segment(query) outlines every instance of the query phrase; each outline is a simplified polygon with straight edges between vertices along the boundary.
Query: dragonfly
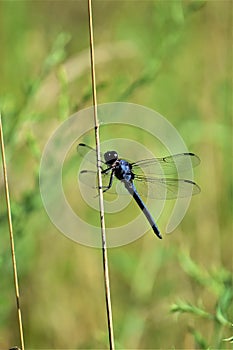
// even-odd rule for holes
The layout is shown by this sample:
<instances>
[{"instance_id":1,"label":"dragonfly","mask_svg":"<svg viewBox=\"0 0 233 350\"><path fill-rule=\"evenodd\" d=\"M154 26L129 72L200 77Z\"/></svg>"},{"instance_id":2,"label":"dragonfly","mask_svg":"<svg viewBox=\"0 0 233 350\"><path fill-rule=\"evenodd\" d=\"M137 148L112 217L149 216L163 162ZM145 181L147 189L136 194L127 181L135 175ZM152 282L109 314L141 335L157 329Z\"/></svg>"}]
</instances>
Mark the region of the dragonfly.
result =
<instances>
[{"instance_id":1,"label":"dragonfly","mask_svg":"<svg viewBox=\"0 0 233 350\"><path fill-rule=\"evenodd\" d=\"M153 158L145 159L134 162L130 162L125 159L119 158L117 151L108 151L103 154L101 152L101 172L103 181L102 192L110 192L113 187L114 177L123 184L124 191L131 195L145 216L153 231L159 239L163 238L156 223L140 196L146 196L157 199L172 199L186 197L200 193L200 187L192 180L168 177L172 175L177 175L178 171L182 172L196 166L200 163L199 157L193 153L181 153L169 156L158 158ZM97 184L97 171L85 169L80 171L79 177L81 181L91 187L98 189ZM86 159L90 162L96 164L96 149L89 146L84 143L79 143L77 147L78 154Z\"/></svg>"}]
</instances>

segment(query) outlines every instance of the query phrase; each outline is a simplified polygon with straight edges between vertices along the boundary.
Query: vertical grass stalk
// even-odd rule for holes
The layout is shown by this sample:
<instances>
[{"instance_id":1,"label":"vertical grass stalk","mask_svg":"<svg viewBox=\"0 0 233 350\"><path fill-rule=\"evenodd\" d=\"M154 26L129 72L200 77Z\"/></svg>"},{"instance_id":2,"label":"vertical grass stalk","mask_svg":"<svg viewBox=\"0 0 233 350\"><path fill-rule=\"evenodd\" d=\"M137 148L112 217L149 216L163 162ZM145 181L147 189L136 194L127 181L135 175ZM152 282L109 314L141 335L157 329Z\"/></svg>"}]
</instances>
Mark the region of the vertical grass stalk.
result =
<instances>
[{"instance_id":1,"label":"vertical grass stalk","mask_svg":"<svg viewBox=\"0 0 233 350\"><path fill-rule=\"evenodd\" d=\"M8 181L7 173L7 169L5 155L5 151L3 133L1 113L0 114L0 136L1 150L2 162L4 182L5 195L7 208L8 223L9 229L10 243L12 260L13 270L13 274L15 290L16 302L17 311L18 319L19 331L21 347L21 350L25 350L24 344L23 325L22 321L22 317L20 305L20 298L18 278L16 260L14 241L13 227L12 222L11 212L10 199Z\"/></svg>"},{"instance_id":2,"label":"vertical grass stalk","mask_svg":"<svg viewBox=\"0 0 233 350\"><path fill-rule=\"evenodd\" d=\"M88 11L89 27L90 49L91 70L92 86L93 104L94 110L93 108L95 131L96 152L97 164L98 179L99 197L100 221L101 227L102 249L103 265L104 281L106 302L106 307L108 327L109 343L110 349L114 350L114 337L112 316L112 312L110 290L109 272L108 265L108 261L106 239L105 221L104 214L104 208L103 195L102 184L101 167L100 148L99 126L98 115L97 100L96 87L95 64L94 47L93 28L92 5L92 0L88 0Z\"/></svg>"}]
</instances>

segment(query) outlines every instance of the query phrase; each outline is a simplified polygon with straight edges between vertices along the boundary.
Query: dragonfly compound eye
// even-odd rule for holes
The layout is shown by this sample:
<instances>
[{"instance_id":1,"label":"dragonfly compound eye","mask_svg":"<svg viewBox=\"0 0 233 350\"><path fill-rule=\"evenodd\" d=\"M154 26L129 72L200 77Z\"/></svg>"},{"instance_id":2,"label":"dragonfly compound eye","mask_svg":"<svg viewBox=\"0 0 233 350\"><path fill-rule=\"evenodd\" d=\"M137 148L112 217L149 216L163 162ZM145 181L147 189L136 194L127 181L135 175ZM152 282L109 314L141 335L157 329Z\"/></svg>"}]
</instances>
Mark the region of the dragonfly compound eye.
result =
<instances>
[{"instance_id":1,"label":"dragonfly compound eye","mask_svg":"<svg viewBox=\"0 0 233 350\"><path fill-rule=\"evenodd\" d=\"M116 151L109 151L104 154L104 158L106 163L110 164L114 163L118 158L118 155Z\"/></svg>"}]
</instances>

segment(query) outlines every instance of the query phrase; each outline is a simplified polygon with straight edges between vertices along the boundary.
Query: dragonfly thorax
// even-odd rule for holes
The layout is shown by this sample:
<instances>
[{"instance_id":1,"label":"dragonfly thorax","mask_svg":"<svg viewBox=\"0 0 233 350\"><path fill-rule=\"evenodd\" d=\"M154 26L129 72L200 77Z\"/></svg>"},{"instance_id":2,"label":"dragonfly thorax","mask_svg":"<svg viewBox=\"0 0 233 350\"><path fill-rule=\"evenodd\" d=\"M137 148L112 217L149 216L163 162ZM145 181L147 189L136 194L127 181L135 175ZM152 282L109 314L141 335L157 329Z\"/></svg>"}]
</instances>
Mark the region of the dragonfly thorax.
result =
<instances>
[{"instance_id":1,"label":"dragonfly thorax","mask_svg":"<svg viewBox=\"0 0 233 350\"><path fill-rule=\"evenodd\" d=\"M112 165L118 158L118 153L115 151L109 151L105 153L104 156L105 162L110 165Z\"/></svg>"}]
</instances>

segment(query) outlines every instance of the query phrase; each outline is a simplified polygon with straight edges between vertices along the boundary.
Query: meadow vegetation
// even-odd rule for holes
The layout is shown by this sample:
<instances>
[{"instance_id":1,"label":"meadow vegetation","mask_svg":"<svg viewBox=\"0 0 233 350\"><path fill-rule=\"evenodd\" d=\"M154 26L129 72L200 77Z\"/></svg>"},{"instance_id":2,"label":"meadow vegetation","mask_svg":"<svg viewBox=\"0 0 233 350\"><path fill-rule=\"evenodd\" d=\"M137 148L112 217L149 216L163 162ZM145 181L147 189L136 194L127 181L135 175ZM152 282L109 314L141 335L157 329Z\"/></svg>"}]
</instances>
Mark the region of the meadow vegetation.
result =
<instances>
[{"instance_id":1,"label":"meadow vegetation","mask_svg":"<svg viewBox=\"0 0 233 350\"><path fill-rule=\"evenodd\" d=\"M231 326L233 313L232 266L232 187L231 159L232 67L232 1L131 1L113 2L94 1L94 23L96 54L97 95L99 103L120 101L141 104L159 112L175 126L185 141L189 149L200 157L202 163L195 171L195 180L202 188L201 194L193 198L185 218L176 230L159 241L151 231L134 243L109 250L109 262L116 349L230 349L233 331ZM10 189L26 348L31 349L102 349L108 347L101 251L77 244L62 235L50 221L41 201L38 177L40 161L44 146L56 127L74 113L92 104L91 82L89 64L89 45L86 1L0 1L1 36L0 77L0 109L2 114ZM18 342L18 332L3 181L1 175L0 192L1 200L0 219L0 349L6 349ZM76 162L74 157L65 182L74 204L77 198L74 190ZM162 215L158 222L163 229L165 220Z\"/></svg>"}]
</instances>

